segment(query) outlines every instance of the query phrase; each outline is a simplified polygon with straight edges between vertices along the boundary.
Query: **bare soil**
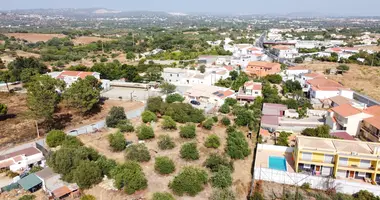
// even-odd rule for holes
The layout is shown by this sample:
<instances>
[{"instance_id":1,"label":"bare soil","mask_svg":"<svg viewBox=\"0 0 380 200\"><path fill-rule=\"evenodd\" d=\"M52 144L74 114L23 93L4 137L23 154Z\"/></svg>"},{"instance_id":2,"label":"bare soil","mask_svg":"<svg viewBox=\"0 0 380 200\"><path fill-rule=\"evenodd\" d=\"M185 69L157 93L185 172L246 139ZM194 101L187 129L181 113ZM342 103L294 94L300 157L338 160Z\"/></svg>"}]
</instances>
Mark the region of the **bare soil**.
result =
<instances>
[{"instance_id":1,"label":"bare soil","mask_svg":"<svg viewBox=\"0 0 380 200\"><path fill-rule=\"evenodd\" d=\"M59 38L63 38L66 36L62 34L49 34L31 33L6 33L5 35L9 37L13 36L16 38L27 40L27 41L35 43L39 41L41 41L45 42L55 37Z\"/></svg>"},{"instance_id":2,"label":"bare soil","mask_svg":"<svg viewBox=\"0 0 380 200\"><path fill-rule=\"evenodd\" d=\"M132 196L128 196L121 191L117 192L118 191L107 190L99 186L86 191L84 193L93 195L98 199L107 197L109 199L128 199L141 198L150 199L153 193L158 192L172 192L168 187L169 182L180 172L183 167L188 166L196 166L204 169L203 164L210 153L217 152L224 155L227 135L224 126L220 125L214 126L212 130L207 130L197 127L197 137L194 139L184 139L179 137L179 130L171 131L162 130L160 121L154 124L155 138L144 142L150 151L152 159L149 162L141 163L141 165L148 181L148 187L146 190L138 192ZM245 199L248 193L251 181L251 169L253 157L251 154L244 160L238 160L234 161L233 184L232 188L237 195L237 199ZM117 153L110 151L107 139L107 135L116 131L117 130L111 129L94 135L80 136L80 139L88 146L93 147L101 153L108 157L116 160L119 162L124 162L124 152ZM173 160L176 165L176 169L174 173L170 175L164 176L157 174L154 169L154 162L156 156L167 156ZM180 158L179 152L182 144L193 141L197 143L200 154L200 159L195 161L186 161ZM157 143L159 135L169 134L174 140L176 144L175 148L171 150L160 150ZM208 135L213 134L213 133L217 134L221 139L222 145L217 149L209 149L203 146ZM207 184L204 190L194 197L184 196L175 196L175 198L179 200L196 199L208 199L212 192L212 188L210 184ZM137 144L138 140L135 133L126 133L125 138ZM134 124L141 124L141 119L135 119ZM249 143L252 150L254 142L250 141Z\"/></svg>"},{"instance_id":3,"label":"bare soil","mask_svg":"<svg viewBox=\"0 0 380 200\"><path fill-rule=\"evenodd\" d=\"M0 103L5 103L8 107L8 114L4 117L0 118L0 148L26 142L37 138L37 132L34 119L31 116L26 104L26 94L21 94L17 93L13 94L5 93L0 92ZM114 100L106 100L98 112L87 116L83 116L72 110L60 105L58 111L54 114L55 124L54 122L55 128L60 129L69 130L86 125L105 119L110 109L114 106L120 106L124 107L126 111L136 109L144 105L142 102L130 102ZM43 136L46 131L41 124L40 127L40 135Z\"/></svg>"},{"instance_id":4,"label":"bare soil","mask_svg":"<svg viewBox=\"0 0 380 200\"><path fill-rule=\"evenodd\" d=\"M355 91L362 93L371 97L377 100L380 100L380 67L376 67L366 66L354 64L346 64L351 67L348 72L342 75L326 75L328 78L339 82ZM305 66L313 71L323 73L327 69L331 69L336 67L340 65L339 63L321 62L315 62L307 63L306 62Z\"/></svg>"},{"instance_id":5,"label":"bare soil","mask_svg":"<svg viewBox=\"0 0 380 200\"><path fill-rule=\"evenodd\" d=\"M113 39L108 38L104 38L92 36L80 36L82 37L78 37L72 40L75 46L76 45L85 44L89 44L93 42L102 41L112 41Z\"/></svg>"}]
</instances>

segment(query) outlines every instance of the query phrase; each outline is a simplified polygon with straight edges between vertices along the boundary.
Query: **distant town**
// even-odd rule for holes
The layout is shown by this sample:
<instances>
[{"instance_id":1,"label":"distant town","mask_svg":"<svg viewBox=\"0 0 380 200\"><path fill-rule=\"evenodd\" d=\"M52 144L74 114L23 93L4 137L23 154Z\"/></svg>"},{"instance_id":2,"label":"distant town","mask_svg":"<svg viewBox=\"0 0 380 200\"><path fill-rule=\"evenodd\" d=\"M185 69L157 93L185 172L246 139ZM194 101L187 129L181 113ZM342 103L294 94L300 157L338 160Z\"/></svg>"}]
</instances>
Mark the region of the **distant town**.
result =
<instances>
[{"instance_id":1,"label":"distant town","mask_svg":"<svg viewBox=\"0 0 380 200\"><path fill-rule=\"evenodd\" d=\"M19 200L66 199L71 200L122 199L172 200L176 199L241 200L281 199L372 200L380 198L380 96L380 17L300 16L295 14L283 15L234 15L188 14L176 12L127 12L102 9L47 9L0 11L0 199Z\"/></svg>"}]
</instances>

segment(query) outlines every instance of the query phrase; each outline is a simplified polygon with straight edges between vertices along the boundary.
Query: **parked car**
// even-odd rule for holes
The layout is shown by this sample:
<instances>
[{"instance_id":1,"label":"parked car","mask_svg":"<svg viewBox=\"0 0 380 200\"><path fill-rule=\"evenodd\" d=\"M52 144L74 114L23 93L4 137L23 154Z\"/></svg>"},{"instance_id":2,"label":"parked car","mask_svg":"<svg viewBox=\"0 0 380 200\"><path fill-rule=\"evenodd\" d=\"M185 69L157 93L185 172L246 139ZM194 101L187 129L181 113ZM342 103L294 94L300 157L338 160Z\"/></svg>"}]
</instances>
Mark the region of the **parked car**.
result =
<instances>
[{"instance_id":1,"label":"parked car","mask_svg":"<svg viewBox=\"0 0 380 200\"><path fill-rule=\"evenodd\" d=\"M200 102L199 102L195 100L191 100L190 103L194 105L200 105Z\"/></svg>"}]
</instances>

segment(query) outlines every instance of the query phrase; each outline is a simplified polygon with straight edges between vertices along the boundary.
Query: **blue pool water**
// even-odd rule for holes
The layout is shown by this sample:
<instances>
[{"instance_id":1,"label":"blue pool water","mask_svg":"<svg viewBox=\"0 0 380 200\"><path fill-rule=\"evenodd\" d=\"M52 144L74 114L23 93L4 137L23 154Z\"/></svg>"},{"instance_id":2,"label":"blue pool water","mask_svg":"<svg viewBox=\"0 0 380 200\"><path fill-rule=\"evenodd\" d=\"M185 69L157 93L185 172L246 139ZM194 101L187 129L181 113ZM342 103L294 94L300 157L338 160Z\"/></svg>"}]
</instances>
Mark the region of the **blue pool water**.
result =
<instances>
[{"instance_id":1,"label":"blue pool water","mask_svg":"<svg viewBox=\"0 0 380 200\"><path fill-rule=\"evenodd\" d=\"M284 171L287 171L286 162L285 158L284 157L270 156L269 159L269 168L272 169Z\"/></svg>"}]
</instances>

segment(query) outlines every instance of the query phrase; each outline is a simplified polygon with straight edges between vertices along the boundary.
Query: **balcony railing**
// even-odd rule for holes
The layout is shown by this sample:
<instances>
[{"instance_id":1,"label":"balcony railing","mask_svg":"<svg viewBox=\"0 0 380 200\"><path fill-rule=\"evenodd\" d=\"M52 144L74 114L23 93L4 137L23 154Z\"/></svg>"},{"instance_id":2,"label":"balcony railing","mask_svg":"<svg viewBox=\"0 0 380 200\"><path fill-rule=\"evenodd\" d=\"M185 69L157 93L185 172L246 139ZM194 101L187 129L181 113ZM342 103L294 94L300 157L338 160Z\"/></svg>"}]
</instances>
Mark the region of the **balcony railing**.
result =
<instances>
[{"instance_id":1,"label":"balcony railing","mask_svg":"<svg viewBox=\"0 0 380 200\"><path fill-rule=\"evenodd\" d=\"M369 133L374 136L378 138L380 138L379 134L378 134L367 127L366 126L362 126L362 128L361 129L367 132L368 133Z\"/></svg>"}]
</instances>

